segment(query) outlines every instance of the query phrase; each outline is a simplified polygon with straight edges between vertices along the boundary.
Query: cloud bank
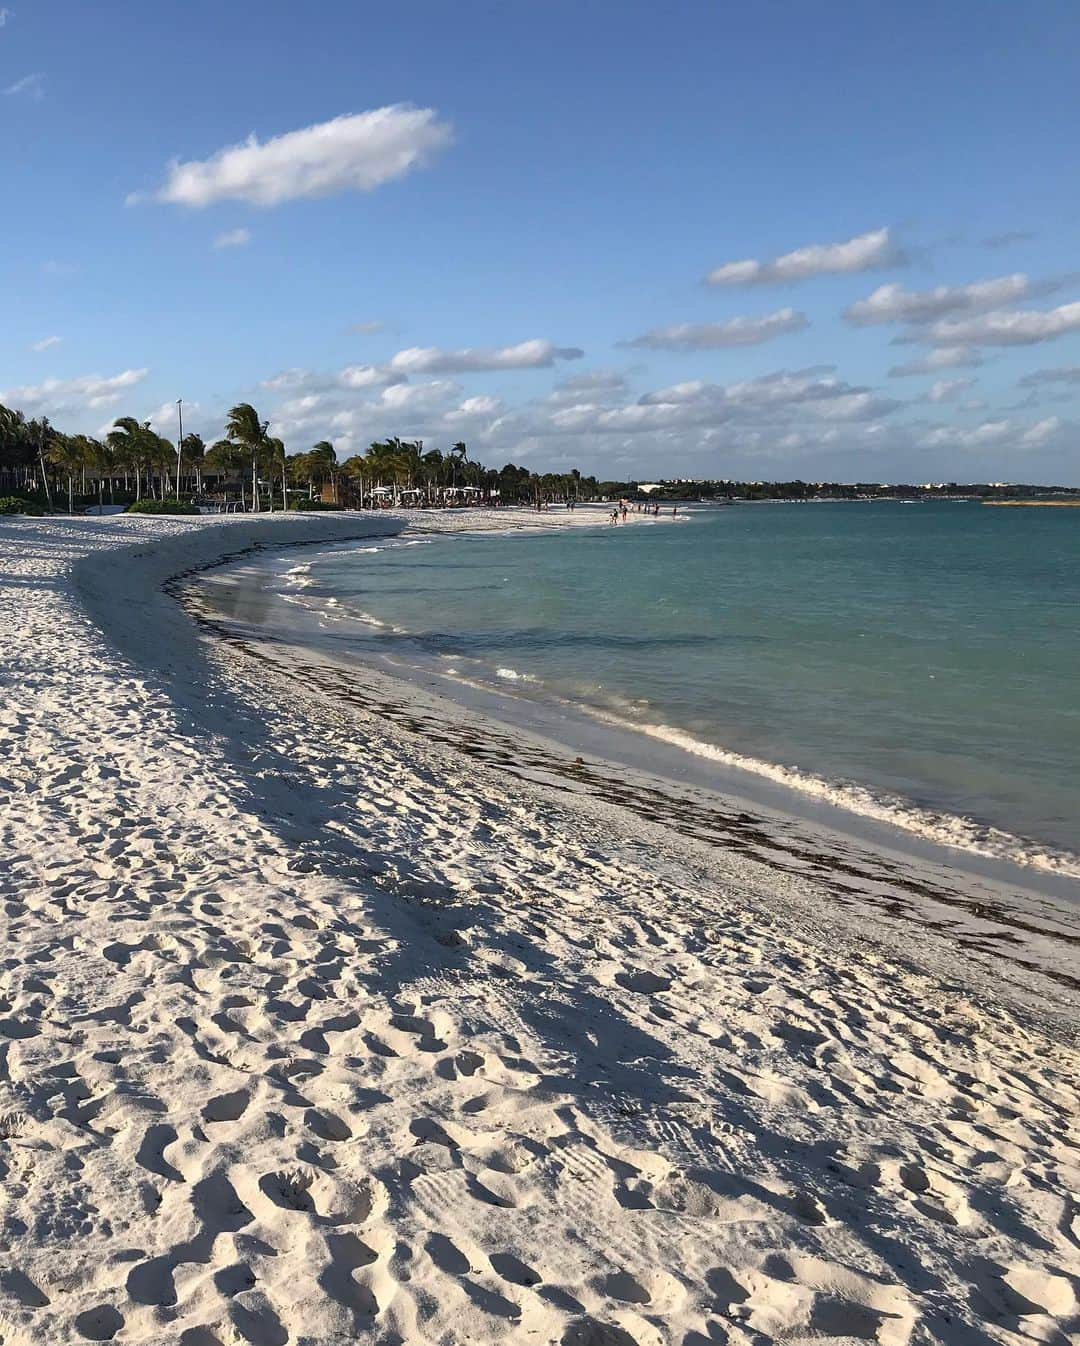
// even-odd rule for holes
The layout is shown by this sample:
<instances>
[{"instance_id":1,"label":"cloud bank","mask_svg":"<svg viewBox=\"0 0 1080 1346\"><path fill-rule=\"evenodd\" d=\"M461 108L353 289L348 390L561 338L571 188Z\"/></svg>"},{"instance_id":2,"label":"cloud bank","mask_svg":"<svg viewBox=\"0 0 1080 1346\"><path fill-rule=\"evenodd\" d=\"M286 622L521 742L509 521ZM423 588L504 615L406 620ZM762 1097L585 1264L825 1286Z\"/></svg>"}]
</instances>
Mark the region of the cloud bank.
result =
<instances>
[{"instance_id":1,"label":"cloud bank","mask_svg":"<svg viewBox=\"0 0 1080 1346\"><path fill-rule=\"evenodd\" d=\"M26 409L35 414L45 413L51 415L63 411L76 411L113 404L120 400L127 390L141 382L150 371L143 369L127 369L113 376L87 375L67 380L47 379L37 385L25 385L0 391L0 403Z\"/></svg>"},{"instance_id":2,"label":"cloud bank","mask_svg":"<svg viewBox=\"0 0 1080 1346\"><path fill-rule=\"evenodd\" d=\"M805 315L790 308L785 308L761 317L740 316L721 323L688 323L656 328L619 344L628 347L658 350L691 351L727 348L760 344L785 334L800 331L810 325Z\"/></svg>"},{"instance_id":3,"label":"cloud bank","mask_svg":"<svg viewBox=\"0 0 1080 1346\"><path fill-rule=\"evenodd\" d=\"M823 274L846 274L907 264L906 256L896 244L887 226L852 238L843 242L806 245L769 261L749 259L724 263L710 271L705 278L707 284L717 286L744 286L792 282Z\"/></svg>"},{"instance_id":4,"label":"cloud bank","mask_svg":"<svg viewBox=\"0 0 1080 1346\"><path fill-rule=\"evenodd\" d=\"M448 351L438 347L412 347L397 352L390 361L390 369L400 374L431 373L455 373L550 367L557 361L577 360L583 357L585 351L576 347L557 347L549 340L531 339L512 346L497 348L472 347Z\"/></svg>"},{"instance_id":5,"label":"cloud bank","mask_svg":"<svg viewBox=\"0 0 1080 1346\"><path fill-rule=\"evenodd\" d=\"M985 363L984 359L977 351L965 346L941 347L913 360L891 367L888 372L890 377L898 377L930 374L947 369L979 367Z\"/></svg>"},{"instance_id":6,"label":"cloud bank","mask_svg":"<svg viewBox=\"0 0 1080 1346\"><path fill-rule=\"evenodd\" d=\"M930 329L930 339L945 345L965 344L1003 346L1035 344L1056 339L1067 334L1080 330L1080 301L1047 310L1002 310L967 319L938 321Z\"/></svg>"},{"instance_id":7,"label":"cloud bank","mask_svg":"<svg viewBox=\"0 0 1080 1346\"><path fill-rule=\"evenodd\" d=\"M866 325L904 322L915 323L927 322L953 314L968 313L997 308L1029 297L1034 291L1029 279L1023 272L960 286L940 286L924 291L907 291L898 283L882 285L865 299L855 302L846 309L843 316L857 325ZM1046 293L1046 286L1039 286L1039 293Z\"/></svg>"}]
</instances>

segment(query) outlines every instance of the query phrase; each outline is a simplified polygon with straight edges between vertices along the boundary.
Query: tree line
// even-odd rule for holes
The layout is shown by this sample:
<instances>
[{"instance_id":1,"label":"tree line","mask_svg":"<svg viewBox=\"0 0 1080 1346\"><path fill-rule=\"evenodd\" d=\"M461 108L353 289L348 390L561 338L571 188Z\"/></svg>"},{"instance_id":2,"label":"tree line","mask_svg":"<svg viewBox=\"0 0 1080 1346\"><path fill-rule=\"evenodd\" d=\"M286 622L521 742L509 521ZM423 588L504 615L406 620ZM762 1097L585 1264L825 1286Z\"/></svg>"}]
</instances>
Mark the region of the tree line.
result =
<instances>
[{"instance_id":1,"label":"tree line","mask_svg":"<svg viewBox=\"0 0 1080 1346\"><path fill-rule=\"evenodd\" d=\"M0 495L15 494L51 508L74 510L89 503L124 503L136 499L229 499L243 510L280 509L314 501L353 504L389 500L396 504L407 494L432 503L465 490L513 503L595 499L604 494L604 484L574 468L566 473L538 473L512 463L494 470L471 458L464 442L455 443L446 452L396 437L371 443L365 451L340 461L332 443L324 439L305 451L291 453L250 403L239 403L228 412L222 437L208 445L199 434L187 434L178 444L157 433L149 422L122 415L101 438L61 432L44 416L28 419L19 411L0 405Z\"/></svg>"}]
</instances>

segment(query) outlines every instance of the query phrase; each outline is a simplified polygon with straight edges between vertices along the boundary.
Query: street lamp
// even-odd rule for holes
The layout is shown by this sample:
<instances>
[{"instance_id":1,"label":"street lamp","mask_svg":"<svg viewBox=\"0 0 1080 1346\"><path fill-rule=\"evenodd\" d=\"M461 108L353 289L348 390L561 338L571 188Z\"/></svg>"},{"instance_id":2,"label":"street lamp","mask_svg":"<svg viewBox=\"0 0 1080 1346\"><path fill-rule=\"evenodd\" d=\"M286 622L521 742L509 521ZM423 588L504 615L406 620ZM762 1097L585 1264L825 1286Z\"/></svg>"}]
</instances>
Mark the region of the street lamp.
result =
<instances>
[{"instance_id":1,"label":"street lamp","mask_svg":"<svg viewBox=\"0 0 1080 1346\"><path fill-rule=\"evenodd\" d=\"M183 436L182 413L182 399L178 398L176 404L178 409L179 429L177 449L176 493L176 497L179 501L180 496L181 464Z\"/></svg>"}]
</instances>

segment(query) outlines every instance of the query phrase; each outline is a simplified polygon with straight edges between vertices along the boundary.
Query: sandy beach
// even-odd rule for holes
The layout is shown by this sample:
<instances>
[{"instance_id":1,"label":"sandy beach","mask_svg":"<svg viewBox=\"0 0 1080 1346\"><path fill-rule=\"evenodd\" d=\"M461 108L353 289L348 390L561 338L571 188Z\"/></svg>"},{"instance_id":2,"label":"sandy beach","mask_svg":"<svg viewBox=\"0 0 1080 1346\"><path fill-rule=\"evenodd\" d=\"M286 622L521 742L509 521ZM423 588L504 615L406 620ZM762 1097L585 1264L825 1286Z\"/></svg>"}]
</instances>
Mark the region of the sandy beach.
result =
<instances>
[{"instance_id":1,"label":"sandy beach","mask_svg":"<svg viewBox=\"0 0 1080 1346\"><path fill-rule=\"evenodd\" d=\"M0 875L5 940L0 1013L0 1342L8 1346L104 1341L184 1346L517 1342L566 1346L752 1346L763 1342L1066 1343L1080 1334L1080 1052L1076 1044L1080 934L1075 911L1027 908L1010 926L936 888L859 861L842 874L806 848L767 845L742 812L716 834L668 828L638 789L545 765L526 750L510 772L483 722L463 723L461 739L425 731L427 710L380 686L222 637L186 610L183 577L250 548L326 544L403 526L394 515L4 520L0 525ZM562 519L505 511L485 527L564 526ZM476 515L424 516L425 527L478 527Z\"/></svg>"}]
</instances>

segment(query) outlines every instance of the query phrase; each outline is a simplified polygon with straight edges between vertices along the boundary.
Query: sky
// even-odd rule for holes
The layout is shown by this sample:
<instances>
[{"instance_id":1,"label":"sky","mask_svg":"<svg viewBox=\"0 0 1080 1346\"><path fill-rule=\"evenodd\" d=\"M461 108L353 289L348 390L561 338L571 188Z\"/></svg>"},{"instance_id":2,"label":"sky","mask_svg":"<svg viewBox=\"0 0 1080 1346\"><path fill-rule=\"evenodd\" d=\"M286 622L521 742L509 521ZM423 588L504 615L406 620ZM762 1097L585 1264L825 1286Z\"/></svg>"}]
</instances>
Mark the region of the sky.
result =
<instances>
[{"instance_id":1,"label":"sky","mask_svg":"<svg viewBox=\"0 0 1080 1346\"><path fill-rule=\"evenodd\" d=\"M135 415L175 438L180 397L185 428L218 438L228 406L250 400L294 453L329 438L342 458L391 433L443 448L462 438L481 462L628 478L1080 482L1080 191L1074 135L1080 120L1080 9L1072 2L749 3L418 0L396 8L338 0L105 0L15 0L0 12L0 120L3 124L0 400L72 432L104 433L117 415Z\"/></svg>"}]
</instances>

